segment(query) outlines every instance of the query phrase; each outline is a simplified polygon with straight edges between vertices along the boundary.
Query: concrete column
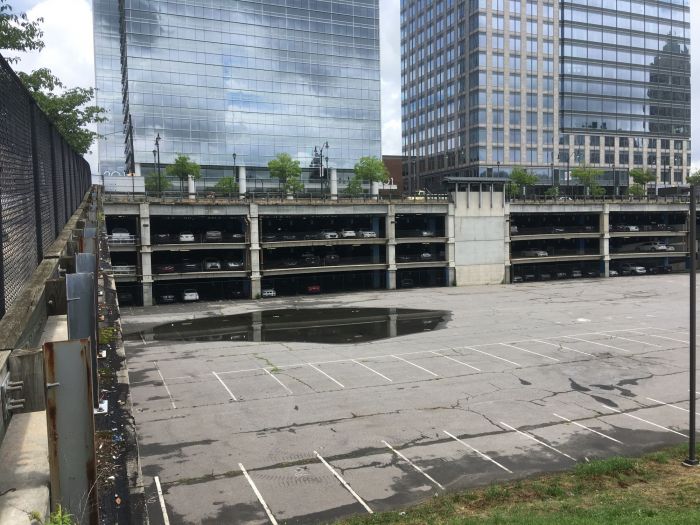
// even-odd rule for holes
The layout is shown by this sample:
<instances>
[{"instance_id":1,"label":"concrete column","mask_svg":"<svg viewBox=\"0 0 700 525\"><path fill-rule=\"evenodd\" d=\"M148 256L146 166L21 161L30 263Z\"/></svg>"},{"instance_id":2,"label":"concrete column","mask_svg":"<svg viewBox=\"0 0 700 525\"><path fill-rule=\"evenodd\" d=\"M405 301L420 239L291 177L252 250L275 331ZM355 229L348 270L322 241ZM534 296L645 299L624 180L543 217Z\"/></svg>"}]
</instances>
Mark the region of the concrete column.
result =
<instances>
[{"instance_id":1,"label":"concrete column","mask_svg":"<svg viewBox=\"0 0 700 525\"><path fill-rule=\"evenodd\" d=\"M448 264L446 286L453 286L455 282L455 222L454 217L455 207L452 202L449 206L448 213L445 219L446 222L445 227L445 235L447 238L447 243L445 253L445 257Z\"/></svg>"},{"instance_id":2,"label":"concrete column","mask_svg":"<svg viewBox=\"0 0 700 525\"><path fill-rule=\"evenodd\" d=\"M262 342L262 311L253 311L252 314L253 342Z\"/></svg>"},{"instance_id":3,"label":"concrete column","mask_svg":"<svg viewBox=\"0 0 700 525\"><path fill-rule=\"evenodd\" d=\"M610 208L608 204L603 205L603 211L600 215L600 226L602 235L601 240L601 255L603 256L604 274L605 277L609 277L610 267L610 252L609 248L610 236L609 229L610 231L610 222L609 218Z\"/></svg>"},{"instance_id":4,"label":"concrete column","mask_svg":"<svg viewBox=\"0 0 700 525\"><path fill-rule=\"evenodd\" d=\"M238 175L239 193L240 199L244 199L246 197L247 189L247 183L246 166L241 166L237 168L238 170Z\"/></svg>"},{"instance_id":5,"label":"concrete column","mask_svg":"<svg viewBox=\"0 0 700 525\"><path fill-rule=\"evenodd\" d=\"M136 176L142 176L141 164L140 163L136 163L134 166L135 169L134 174Z\"/></svg>"},{"instance_id":6,"label":"concrete column","mask_svg":"<svg viewBox=\"0 0 700 525\"><path fill-rule=\"evenodd\" d=\"M392 338L397 336L397 325L398 315L395 308L391 308L388 317L388 337Z\"/></svg>"},{"instance_id":7,"label":"concrete column","mask_svg":"<svg viewBox=\"0 0 700 525\"><path fill-rule=\"evenodd\" d=\"M375 200L379 199L378 198L379 190L379 183L377 182L371 182L370 185L370 190L371 198Z\"/></svg>"},{"instance_id":8,"label":"concrete column","mask_svg":"<svg viewBox=\"0 0 700 525\"><path fill-rule=\"evenodd\" d=\"M387 242L387 262L388 268L387 272L386 285L387 289L396 289L396 259L395 254L396 244L395 221L395 209L394 205L389 205L385 220L386 220L385 226Z\"/></svg>"},{"instance_id":9,"label":"concrete column","mask_svg":"<svg viewBox=\"0 0 700 525\"><path fill-rule=\"evenodd\" d=\"M188 175L187 184L188 182L188 189L189 199L194 200L196 199L196 187L195 182L192 176Z\"/></svg>"},{"instance_id":10,"label":"concrete column","mask_svg":"<svg viewBox=\"0 0 700 525\"><path fill-rule=\"evenodd\" d=\"M338 186L337 169L333 167L330 171L330 196L331 200L338 200Z\"/></svg>"},{"instance_id":11,"label":"concrete column","mask_svg":"<svg viewBox=\"0 0 700 525\"><path fill-rule=\"evenodd\" d=\"M144 306L154 306L153 290L152 261L151 263L152 253L150 231L150 203L141 203L139 206L139 233L141 242L140 251L143 294L143 302Z\"/></svg>"},{"instance_id":12,"label":"concrete column","mask_svg":"<svg viewBox=\"0 0 700 525\"><path fill-rule=\"evenodd\" d=\"M249 224L250 254L251 298L258 298L261 294L261 268L260 259L261 255L259 227L258 205L251 203L249 206L249 212L248 216Z\"/></svg>"}]
</instances>

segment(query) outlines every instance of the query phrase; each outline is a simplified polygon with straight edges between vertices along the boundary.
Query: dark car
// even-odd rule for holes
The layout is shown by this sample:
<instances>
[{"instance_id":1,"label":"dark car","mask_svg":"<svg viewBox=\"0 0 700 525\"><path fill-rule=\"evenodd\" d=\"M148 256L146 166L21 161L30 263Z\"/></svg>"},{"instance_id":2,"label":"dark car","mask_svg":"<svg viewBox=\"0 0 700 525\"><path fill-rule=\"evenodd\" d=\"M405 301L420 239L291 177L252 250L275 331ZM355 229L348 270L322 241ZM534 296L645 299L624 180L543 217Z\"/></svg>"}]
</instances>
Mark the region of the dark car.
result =
<instances>
[{"instance_id":1,"label":"dark car","mask_svg":"<svg viewBox=\"0 0 700 525\"><path fill-rule=\"evenodd\" d=\"M299 261L295 259L286 259L282 261L282 265L285 267L294 267L298 266Z\"/></svg>"},{"instance_id":2,"label":"dark car","mask_svg":"<svg viewBox=\"0 0 700 525\"><path fill-rule=\"evenodd\" d=\"M245 267L245 263L243 261L237 260L226 260L224 263L224 269L228 271L233 271L237 270L242 269Z\"/></svg>"},{"instance_id":3,"label":"dark car","mask_svg":"<svg viewBox=\"0 0 700 525\"><path fill-rule=\"evenodd\" d=\"M307 293L312 294L317 294L321 292L321 286L318 284L312 284L307 286Z\"/></svg>"},{"instance_id":4,"label":"dark car","mask_svg":"<svg viewBox=\"0 0 700 525\"><path fill-rule=\"evenodd\" d=\"M223 239L223 235L221 231L217 230L209 230L205 232L205 242L221 242Z\"/></svg>"},{"instance_id":5,"label":"dark car","mask_svg":"<svg viewBox=\"0 0 700 525\"><path fill-rule=\"evenodd\" d=\"M410 262L413 260L413 256L409 255L400 255L396 256L396 261L399 262Z\"/></svg>"},{"instance_id":6,"label":"dark car","mask_svg":"<svg viewBox=\"0 0 700 525\"><path fill-rule=\"evenodd\" d=\"M564 279L568 278L568 273L565 271L558 271L555 273L555 277L558 279Z\"/></svg>"},{"instance_id":7,"label":"dark car","mask_svg":"<svg viewBox=\"0 0 700 525\"><path fill-rule=\"evenodd\" d=\"M171 238L170 234L168 233L157 233L159 234L155 234L153 241L157 244L166 244L170 242Z\"/></svg>"},{"instance_id":8,"label":"dark car","mask_svg":"<svg viewBox=\"0 0 700 525\"><path fill-rule=\"evenodd\" d=\"M309 252L307 252L301 255L301 262L303 266L313 266L320 265L321 261L321 257Z\"/></svg>"},{"instance_id":9,"label":"dark car","mask_svg":"<svg viewBox=\"0 0 700 525\"><path fill-rule=\"evenodd\" d=\"M170 304L175 302L177 297L173 294L169 293L167 294L163 294L158 297L158 300L160 304Z\"/></svg>"},{"instance_id":10,"label":"dark car","mask_svg":"<svg viewBox=\"0 0 700 525\"><path fill-rule=\"evenodd\" d=\"M652 274L661 274L672 273L672 269L673 269L671 265L660 265L658 266L652 267L648 267L647 269L647 273Z\"/></svg>"},{"instance_id":11,"label":"dark car","mask_svg":"<svg viewBox=\"0 0 700 525\"><path fill-rule=\"evenodd\" d=\"M541 272L539 275L539 279L543 281L547 280L551 280L552 277L550 272Z\"/></svg>"},{"instance_id":12,"label":"dark car","mask_svg":"<svg viewBox=\"0 0 700 525\"><path fill-rule=\"evenodd\" d=\"M293 241L297 239L297 236L294 234L288 233L282 235L282 240L285 241Z\"/></svg>"},{"instance_id":13,"label":"dark car","mask_svg":"<svg viewBox=\"0 0 700 525\"><path fill-rule=\"evenodd\" d=\"M190 259L183 259L181 266L183 272L200 272L202 267L201 268L201 263Z\"/></svg>"},{"instance_id":14,"label":"dark car","mask_svg":"<svg viewBox=\"0 0 700 525\"><path fill-rule=\"evenodd\" d=\"M405 278L400 280L400 287L403 288L411 288L415 285L413 279L409 278Z\"/></svg>"},{"instance_id":15,"label":"dark car","mask_svg":"<svg viewBox=\"0 0 700 525\"><path fill-rule=\"evenodd\" d=\"M160 274L172 273L176 273L176 268L174 264L158 264L160 265L155 265L154 268L155 273Z\"/></svg>"},{"instance_id":16,"label":"dark car","mask_svg":"<svg viewBox=\"0 0 700 525\"><path fill-rule=\"evenodd\" d=\"M553 234L559 233L563 233L565 232L565 228L563 227L552 227L550 231Z\"/></svg>"},{"instance_id":17,"label":"dark car","mask_svg":"<svg viewBox=\"0 0 700 525\"><path fill-rule=\"evenodd\" d=\"M320 239L321 237L320 233L314 232L310 232L304 235L304 240L313 240Z\"/></svg>"},{"instance_id":18,"label":"dark car","mask_svg":"<svg viewBox=\"0 0 700 525\"><path fill-rule=\"evenodd\" d=\"M512 283L520 283L524 280L522 276L514 276L512 279Z\"/></svg>"},{"instance_id":19,"label":"dark car","mask_svg":"<svg viewBox=\"0 0 700 525\"><path fill-rule=\"evenodd\" d=\"M336 253L332 253L324 256L324 264L329 265L334 265L339 264L339 257Z\"/></svg>"},{"instance_id":20,"label":"dark car","mask_svg":"<svg viewBox=\"0 0 700 525\"><path fill-rule=\"evenodd\" d=\"M262 235L262 241L265 242L273 242L277 240L277 236L274 234L266 234Z\"/></svg>"},{"instance_id":21,"label":"dark car","mask_svg":"<svg viewBox=\"0 0 700 525\"><path fill-rule=\"evenodd\" d=\"M243 242L245 241L245 235L242 233L235 233L231 234L231 240L236 243Z\"/></svg>"}]
</instances>

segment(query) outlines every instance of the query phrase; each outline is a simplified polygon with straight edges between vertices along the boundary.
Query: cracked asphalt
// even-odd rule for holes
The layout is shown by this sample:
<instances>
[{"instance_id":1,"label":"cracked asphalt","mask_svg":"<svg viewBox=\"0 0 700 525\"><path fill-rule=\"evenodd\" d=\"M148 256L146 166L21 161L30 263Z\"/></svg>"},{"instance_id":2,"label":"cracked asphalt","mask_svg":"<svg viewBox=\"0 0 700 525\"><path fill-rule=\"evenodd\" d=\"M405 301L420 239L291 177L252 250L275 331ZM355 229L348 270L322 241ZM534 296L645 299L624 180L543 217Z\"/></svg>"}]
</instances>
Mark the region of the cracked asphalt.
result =
<instances>
[{"instance_id":1,"label":"cracked asphalt","mask_svg":"<svg viewBox=\"0 0 700 525\"><path fill-rule=\"evenodd\" d=\"M688 319L688 275L671 275L494 286L363 292L353 294L122 309L124 333L137 334L159 324L208 316L228 315L269 308L412 307L451 311L451 319L443 329L359 344L261 343L242 341L154 341L146 335L125 341L151 523L164 522L153 478L159 478L170 523L319 523L354 514L401 508L440 493L569 468L577 462L619 454L634 454L686 440L688 414L687 333Z\"/></svg>"}]
</instances>

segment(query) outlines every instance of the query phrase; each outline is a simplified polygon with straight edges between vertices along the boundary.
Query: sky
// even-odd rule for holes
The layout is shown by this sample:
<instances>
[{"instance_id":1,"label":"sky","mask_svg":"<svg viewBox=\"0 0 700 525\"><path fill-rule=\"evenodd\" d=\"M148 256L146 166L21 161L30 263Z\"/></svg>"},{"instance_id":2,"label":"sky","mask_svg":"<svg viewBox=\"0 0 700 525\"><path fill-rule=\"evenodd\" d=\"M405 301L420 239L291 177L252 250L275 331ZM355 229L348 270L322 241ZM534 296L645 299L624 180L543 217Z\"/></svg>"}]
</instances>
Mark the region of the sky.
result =
<instances>
[{"instance_id":1,"label":"sky","mask_svg":"<svg viewBox=\"0 0 700 525\"><path fill-rule=\"evenodd\" d=\"M46 46L42 52L23 55L21 63L15 67L26 72L41 67L48 67L68 86L80 86L85 87L94 85L94 75L91 0L8 0L15 12L27 11L31 18L43 17L44 39ZM381 60L382 112L382 154L401 154L400 76L400 31L399 14L400 0L380 0ZM700 168L700 90L694 88L692 101L693 129L693 160L695 168ZM692 86L700 85L700 36L691 40ZM696 0L691 5L691 25L695 35L700 35L700 9ZM96 173L96 144L92 153L87 157Z\"/></svg>"}]
</instances>

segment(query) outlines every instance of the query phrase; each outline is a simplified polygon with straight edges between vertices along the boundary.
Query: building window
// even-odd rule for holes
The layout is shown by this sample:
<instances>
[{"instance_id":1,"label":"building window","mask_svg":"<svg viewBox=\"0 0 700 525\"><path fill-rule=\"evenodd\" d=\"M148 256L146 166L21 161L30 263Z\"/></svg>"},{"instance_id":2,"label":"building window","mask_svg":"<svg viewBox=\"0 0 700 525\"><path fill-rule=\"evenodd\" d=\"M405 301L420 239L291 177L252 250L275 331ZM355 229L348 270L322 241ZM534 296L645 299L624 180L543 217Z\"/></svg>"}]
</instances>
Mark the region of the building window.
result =
<instances>
[{"instance_id":1,"label":"building window","mask_svg":"<svg viewBox=\"0 0 700 525\"><path fill-rule=\"evenodd\" d=\"M627 152L620 152L619 155L619 164L624 165L628 165L629 163L629 153Z\"/></svg>"},{"instance_id":2,"label":"building window","mask_svg":"<svg viewBox=\"0 0 700 525\"><path fill-rule=\"evenodd\" d=\"M683 181L683 171L681 170L674 170L674 182L677 182L682 183Z\"/></svg>"},{"instance_id":3,"label":"building window","mask_svg":"<svg viewBox=\"0 0 700 525\"><path fill-rule=\"evenodd\" d=\"M590 146L593 147L600 147L600 136L591 136L590 139Z\"/></svg>"},{"instance_id":4,"label":"building window","mask_svg":"<svg viewBox=\"0 0 700 525\"><path fill-rule=\"evenodd\" d=\"M605 163L609 165L614 164L615 162L615 156L614 152L606 152L605 155Z\"/></svg>"},{"instance_id":5,"label":"building window","mask_svg":"<svg viewBox=\"0 0 700 525\"><path fill-rule=\"evenodd\" d=\"M593 164L599 164L600 162L600 152L598 151L590 151L590 163Z\"/></svg>"},{"instance_id":6,"label":"building window","mask_svg":"<svg viewBox=\"0 0 700 525\"><path fill-rule=\"evenodd\" d=\"M509 151L510 162L517 163L521 161L521 151L519 147L515 148L511 147Z\"/></svg>"},{"instance_id":7,"label":"building window","mask_svg":"<svg viewBox=\"0 0 700 525\"><path fill-rule=\"evenodd\" d=\"M606 136L605 139L605 147L615 147L615 139L614 137Z\"/></svg>"},{"instance_id":8,"label":"building window","mask_svg":"<svg viewBox=\"0 0 700 525\"><path fill-rule=\"evenodd\" d=\"M528 148L527 151L527 161L530 163L536 163L537 161L537 149L533 148Z\"/></svg>"}]
</instances>

